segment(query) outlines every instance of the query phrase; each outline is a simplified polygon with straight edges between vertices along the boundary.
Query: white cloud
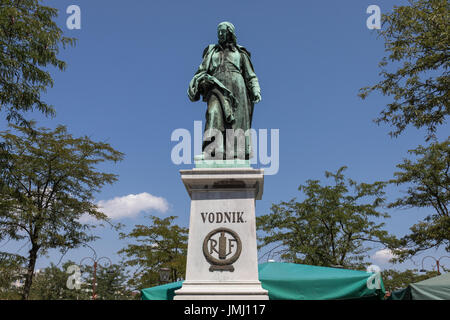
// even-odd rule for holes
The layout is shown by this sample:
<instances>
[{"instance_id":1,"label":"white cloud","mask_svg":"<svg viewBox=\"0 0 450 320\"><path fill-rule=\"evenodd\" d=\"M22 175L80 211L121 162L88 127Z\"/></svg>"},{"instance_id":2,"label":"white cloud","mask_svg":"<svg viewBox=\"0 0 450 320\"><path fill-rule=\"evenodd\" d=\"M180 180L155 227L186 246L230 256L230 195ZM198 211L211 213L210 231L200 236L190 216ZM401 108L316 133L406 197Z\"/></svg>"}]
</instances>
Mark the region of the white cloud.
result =
<instances>
[{"instance_id":1,"label":"white cloud","mask_svg":"<svg viewBox=\"0 0 450 320\"><path fill-rule=\"evenodd\" d=\"M379 250L372 255L371 258L373 260L378 263L389 263L390 260L396 256L388 249L381 249L383 250Z\"/></svg>"},{"instance_id":2,"label":"white cloud","mask_svg":"<svg viewBox=\"0 0 450 320\"><path fill-rule=\"evenodd\" d=\"M110 219L115 220L125 218L132 218L143 212L158 211L164 213L169 209L169 205L166 199L152 195L145 192L138 194L132 194L107 200L102 200L98 201L97 205L100 211L107 215ZM84 222L91 219L83 215L82 219Z\"/></svg>"}]
</instances>

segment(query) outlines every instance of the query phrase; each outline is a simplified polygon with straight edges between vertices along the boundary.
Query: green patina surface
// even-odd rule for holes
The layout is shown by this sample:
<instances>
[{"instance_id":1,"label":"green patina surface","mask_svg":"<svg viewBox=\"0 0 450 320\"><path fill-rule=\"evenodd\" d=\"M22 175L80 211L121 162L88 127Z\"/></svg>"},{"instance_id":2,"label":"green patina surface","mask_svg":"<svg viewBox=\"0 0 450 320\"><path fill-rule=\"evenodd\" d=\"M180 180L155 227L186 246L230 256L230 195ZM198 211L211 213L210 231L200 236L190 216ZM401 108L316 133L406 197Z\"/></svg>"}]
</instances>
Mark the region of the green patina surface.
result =
<instances>
[{"instance_id":1,"label":"green patina surface","mask_svg":"<svg viewBox=\"0 0 450 320\"><path fill-rule=\"evenodd\" d=\"M250 161L251 160L247 160L235 159L233 160L194 160L195 164L195 168L251 168Z\"/></svg>"},{"instance_id":2,"label":"green patina surface","mask_svg":"<svg viewBox=\"0 0 450 320\"><path fill-rule=\"evenodd\" d=\"M197 101L202 97L207 104L205 128L202 149L204 159L211 159L211 155L223 154L223 159L227 159L227 154L233 154L233 158L250 159L252 155L251 136L247 134L251 128L254 108L255 104L261 101L261 92L259 82L252 65L250 52L245 48L237 43L234 24L228 22L223 22L218 25L218 43L209 45L203 52L202 62L189 85L188 96L191 101Z\"/></svg>"}]
</instances>

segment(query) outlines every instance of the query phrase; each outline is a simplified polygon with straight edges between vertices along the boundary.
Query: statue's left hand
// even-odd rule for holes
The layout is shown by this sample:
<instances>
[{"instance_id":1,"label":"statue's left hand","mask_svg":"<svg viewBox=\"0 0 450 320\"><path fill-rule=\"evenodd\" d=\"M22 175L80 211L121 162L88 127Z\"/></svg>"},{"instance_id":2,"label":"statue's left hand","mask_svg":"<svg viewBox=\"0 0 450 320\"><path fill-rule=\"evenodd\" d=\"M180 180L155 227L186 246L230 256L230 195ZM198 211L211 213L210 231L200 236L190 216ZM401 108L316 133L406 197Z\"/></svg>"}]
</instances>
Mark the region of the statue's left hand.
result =
<instances>
[{"instance_id":1,"label":"statue's left hand","mask_svg":"<svg viewBox=\"0 0 450 320\"><path fill-rule=\"evenodd\" d=\"M262 100L261 95L259 92L258 93L254 93L254 97L253 102L254 104L258 103Z\"/></svg>"}]
</instances>

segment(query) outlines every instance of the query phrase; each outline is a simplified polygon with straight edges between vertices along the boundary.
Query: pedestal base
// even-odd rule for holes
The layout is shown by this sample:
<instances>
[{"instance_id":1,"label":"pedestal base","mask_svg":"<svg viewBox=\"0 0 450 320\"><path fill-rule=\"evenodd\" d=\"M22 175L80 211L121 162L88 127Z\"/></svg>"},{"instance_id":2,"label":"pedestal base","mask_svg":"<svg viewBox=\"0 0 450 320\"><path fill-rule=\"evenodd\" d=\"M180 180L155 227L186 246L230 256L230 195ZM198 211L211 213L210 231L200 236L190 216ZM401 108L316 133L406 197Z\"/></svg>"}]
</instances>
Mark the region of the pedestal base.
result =
<instances>
[{"instance_id":1,"label":"pedestal base","mask_svg":"<svg viewBox=\"0 0 450 320\"><path fill-rule=\"evenodd\" d=\"M192 170L181 170L181 177L191 198L190 223L187 258L186 279L181 289L175 291L175 300L268 300L268 292L262 288L258 276L255 207L255 201L262 198L264 177L263 170L247 167L235 168L196 168Z\"/></svg>"},{"instance_id":2,"label":"pedestal base","mask_svg":"<svg viewBox=\"0 0 450 320\"><path fill-rule=\"evenodd\" d=\"M268 300L268 292L262 288L260 282L249 281L249 282L240 281L236 282L191 282L185 281L182 288L176 291L175 294L174 300Z\"/></svg>"}]
</instances>

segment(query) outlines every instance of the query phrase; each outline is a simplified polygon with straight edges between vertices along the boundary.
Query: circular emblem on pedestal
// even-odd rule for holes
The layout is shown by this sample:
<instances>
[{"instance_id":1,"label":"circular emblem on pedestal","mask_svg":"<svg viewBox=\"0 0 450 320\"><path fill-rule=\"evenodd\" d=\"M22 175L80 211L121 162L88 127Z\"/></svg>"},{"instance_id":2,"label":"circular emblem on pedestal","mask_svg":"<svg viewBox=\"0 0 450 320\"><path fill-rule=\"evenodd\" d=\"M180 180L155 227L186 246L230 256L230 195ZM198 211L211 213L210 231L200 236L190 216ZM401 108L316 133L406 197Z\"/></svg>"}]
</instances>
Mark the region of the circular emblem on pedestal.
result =
<instances>
[{"instance_id":1,"label":"circular emblem on pedestal","mask_svg":"<svg viewBox=\"0 0 450 320\"><path fill-rule=\"evenodd\" d=\"M242 250L242 243L237 233L229 228L219 228L210 232L205 238L203 244L203 252L206 259L211 265L209 271L234 271L233 263L236 262L240 255Z\"/></svg>"}]
</instances>

